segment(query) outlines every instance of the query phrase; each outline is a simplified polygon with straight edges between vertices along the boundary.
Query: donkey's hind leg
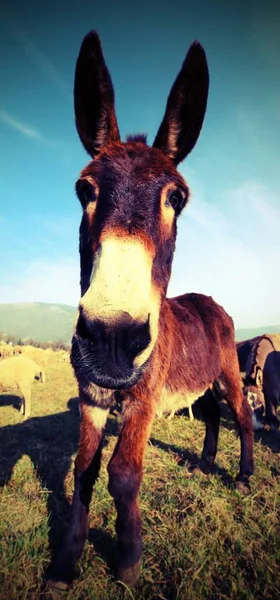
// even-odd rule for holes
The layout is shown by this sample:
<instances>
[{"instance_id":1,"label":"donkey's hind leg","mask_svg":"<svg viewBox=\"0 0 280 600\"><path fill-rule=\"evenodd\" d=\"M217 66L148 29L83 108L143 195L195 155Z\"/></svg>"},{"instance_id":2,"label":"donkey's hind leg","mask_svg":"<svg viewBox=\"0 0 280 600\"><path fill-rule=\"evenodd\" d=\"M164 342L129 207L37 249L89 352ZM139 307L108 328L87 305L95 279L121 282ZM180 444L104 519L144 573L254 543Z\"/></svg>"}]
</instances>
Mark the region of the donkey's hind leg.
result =
<instances>
[{"instance_id":1,"label":"donkey's hind leg","mask_svg":"<svg viewBox=\"0 0 280 600\"><path fill-rule=\"evenodd\" d=\"M241 454L239 472L236 478L236 488L242 491L249 490L249 478L253 473L254 469L253 456L253 431L252 412L246 397L243 394L239 370L237 354L233 351L229 360L227 360L226 365L223 369L219 379L225 388L224 396L232 410L240 436L241 444Z\"/></svg>"},{"instance_id":2,"label":"donkey's hind leg","mask_svg":"<svg viewBox=\"0 0 280 600\"><path fill-rule=\"evenodd\" d=\"M202 456L199 467L203 472L209 472L215 460L217 449L218 436L219 432L220 414L219 406L215 397L210 389L205 392L205 393L199 400L199 405L204 421L205 421L206 431Z\"/></svg>"}]
</instances>

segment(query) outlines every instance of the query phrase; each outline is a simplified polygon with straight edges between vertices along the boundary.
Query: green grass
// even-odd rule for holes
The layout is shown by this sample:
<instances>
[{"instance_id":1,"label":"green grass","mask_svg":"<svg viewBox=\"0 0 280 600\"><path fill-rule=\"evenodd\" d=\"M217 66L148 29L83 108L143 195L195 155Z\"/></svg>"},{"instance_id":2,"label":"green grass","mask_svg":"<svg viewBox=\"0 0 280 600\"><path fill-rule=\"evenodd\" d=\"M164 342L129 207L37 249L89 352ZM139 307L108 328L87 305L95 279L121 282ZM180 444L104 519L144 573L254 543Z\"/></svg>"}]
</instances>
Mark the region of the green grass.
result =
<instances>
[{"instance_id":1,"label":"green grass","mask_svg":"<svg viewBox=\"0 0 280 600\"><path fill-rule=\"evenodd\" d=\"M266 431L255 435L255 473L251 481L251 495L242 498L232 487L232 481L237 473L240 448L228 410L223 404L216 472L210 476L190 475L188 466L201 454L204 436L204 424L198 419L191 423L186 416L176 416L172 421L156 420L147 450L140 500L142 510L144 551L142 576L136 588L132 591L114 580L111 567L116 548L114 526L116 516L112 500L107 491L108 480L106 466L116 441L117 425L115 417L110 415L100 477L95 486L90 512L90 531L72 588L64 597L70 600L144 599L221 600L226 598L239 600L280 599L280 518L280 487L279 436ZM73 490L73 466L78 440L77 386L69 364L52 364L47 368L47 385L34 384L32 398L32 418L25 423L13 405L14 397L0 396L0 445L1 449L0 478L3 485L0 489L0 600L34 599L39 597L44 575L64 532L69 516L69 504Z\"/></svg>"}]
</instances>

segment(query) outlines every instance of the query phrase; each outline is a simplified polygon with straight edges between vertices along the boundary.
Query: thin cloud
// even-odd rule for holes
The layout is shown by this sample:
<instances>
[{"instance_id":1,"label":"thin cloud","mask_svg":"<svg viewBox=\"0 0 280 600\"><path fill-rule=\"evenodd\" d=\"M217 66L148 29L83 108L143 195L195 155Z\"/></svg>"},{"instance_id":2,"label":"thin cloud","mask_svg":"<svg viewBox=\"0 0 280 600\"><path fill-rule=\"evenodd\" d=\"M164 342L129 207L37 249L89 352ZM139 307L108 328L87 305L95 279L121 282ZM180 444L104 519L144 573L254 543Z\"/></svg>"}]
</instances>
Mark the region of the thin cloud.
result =
<instances>
[{"instance_id":1,"label":"thin cloud","mask_svg":"<svg viewBox=\"0 0 280 600\"><path fill-rule=\"evenodd\" d=\"M256 326L264 326L280 323L280 310L279 306L280 284L277 276L280 259L280 213L273 193L270 189L258 182L248 181L231 192L224 195L227 201L224 205L228 208L222 211L198 197L194 198L178 225L178 237L171 281L167 292L172 296L188 292L197 292L210 295L223 306L232 317L237 327Z\"/></svg>"},{"instance_id":2,"label":"thin cloud","mask_svg":"<svg viewBox=\"0 0 280 600\"><path fill-rule=\"evenodd\" d=\"M0 108L0 120L6 125L12 128L26 137L32 138L38 140L42 142L46 142L47 141L36 129L14 117L10 114L4 110Z\"/></svg>"},{"instance_id":3,"label":"thin cloud","mask_svg":"<svg viewBox=\"0 0 280 600\"><path fill-rule=\"evenodd\" d=\"M72 103L72 95L68 91L68 87L63 80L61 75L54 65L50 62L48 58L31 42L26 40L22 45L22 47L27 55L30 59L38 68L53 84L68 102Z\"/></svg>"},{"instance_id":4,"label":"thin cloud","mask_svg":"<svg viewBox=\"0 0 280 600\"><path fill-rule=\"evenodd\" d=\"M241 217L245 218L245 214L250 217L250 221L253 221L255 226L260 226L260 234L268 235L275 230L277 231L277 242L279 238L278 233L280 229L280 211L278 197L270 190L259 182L249 181L239 187L230 194L230 200L235 209L235 213L238 211Z\"/></svg>"},{"instance_id":5,"label":"thin cloud","mask_svg":"<svg viewBox=\"0 0 280 600\"><path fill-rule=\"evenodd\" d=\"M69 86L67 85L58 69L52 63L44 53L30 41L28 34L20 27L14 23L14 19L10 18L6 13L6 20L10 34L24 51L30 60L39 70L54 86L63 96L68 102L72 103L72 96L69 90Z\"/></svg>"},{"instance_id":6,"label":"thin cloud","mask_svg":"<svg viewBox=\"0 0 280 600\"><path fill-rule=\"evenodd\" d=\"M51 148L55 148L63 146L67 144L63 140L47 138L41 134L38 130L26 123L20 120L9 113L0 107L0 122L16 131L26 138L32 139L37 141ZM69 148L69 142L68 145Z\"/></svg>"}]
</instances>

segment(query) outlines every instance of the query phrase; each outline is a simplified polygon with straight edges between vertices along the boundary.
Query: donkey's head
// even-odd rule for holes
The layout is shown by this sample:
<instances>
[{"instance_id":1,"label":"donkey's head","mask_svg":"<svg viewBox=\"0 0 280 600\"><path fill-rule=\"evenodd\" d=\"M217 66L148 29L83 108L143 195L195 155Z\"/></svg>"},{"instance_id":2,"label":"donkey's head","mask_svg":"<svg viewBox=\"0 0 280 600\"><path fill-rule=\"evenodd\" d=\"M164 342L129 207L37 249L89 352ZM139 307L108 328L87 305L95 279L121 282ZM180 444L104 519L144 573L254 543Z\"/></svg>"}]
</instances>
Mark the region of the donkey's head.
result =
<instances>
[{"instance_id":1,"label":"donkey's head","mask_svg":"<svg viewBox=\"0 0 280 600\"><path fill-rule=\"evenodd\" d=\"M81 385L86 386L92 382L101 387L115 389L130 387L137 382L150 356L157 339L160 308L169 283L176 236L176 221L188 199L188 186L175 167L194 147L201 129L206 108L209 81L207 63L203 48L196 42L191 46L169 96L164 117L152 147L147 146L144 135L129 137L125 143L121 143L114 107L114 93L110 75L105 63L98 35L93 31L84 38L76 66L74 95L77 131L85 148L93 159L82 172L75 188L83 210L80 231L81 297L72 348L72 362Z\"/></svg>"}]
</instances>

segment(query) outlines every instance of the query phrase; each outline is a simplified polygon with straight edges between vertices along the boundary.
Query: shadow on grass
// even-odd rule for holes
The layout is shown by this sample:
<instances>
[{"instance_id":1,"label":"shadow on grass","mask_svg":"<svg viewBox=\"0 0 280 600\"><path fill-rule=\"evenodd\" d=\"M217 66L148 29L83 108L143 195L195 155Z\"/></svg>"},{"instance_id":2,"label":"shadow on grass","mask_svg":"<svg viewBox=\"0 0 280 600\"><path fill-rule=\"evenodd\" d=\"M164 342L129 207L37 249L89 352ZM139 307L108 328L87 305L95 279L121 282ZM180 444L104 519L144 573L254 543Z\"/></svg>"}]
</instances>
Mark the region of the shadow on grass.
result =
<instances>
[{"instance_id":1,"label":"shadow on grass","mask_svg":"<svg viewBox=\"0 0 280 600\"><path fill-rule=\"evenodd\" d=\"M260 441L262 445L267 446L272 450L272 452L279 454L280 452L280 430L266 429L265 428L254 432L254 435L255 441Z\"/></svg>"},{"instance_id":2,"label":"shadow on grass","mask_svg":"<svg viewBox=\"0 0 280 600\"><path fill-rule=\"evenodd\" d=\"M264 428L260 430L254 431L254 441L257 442L261 441L262 445L269 447L273 452L278 454L280 451L280 430L276 430L268 426L264 420ZM219 402L220 410L220 426L230 431L234 431L238 437L238 430L235 423L232 411L229 406L225 400ZM199 406L199 400L193 405L193 412L196 419L203 421ZM182 414L188 414L183 409Z\"/></svg>"},{"instance_id":3,"label":"shadow on grass","mask_svg":"<svg viewBox=\"0 0 280 600\"><path fill-rule=\"evenodd\" d=\"M63 533L63 527L69 512L69 505L64 490L64 480L69 470L72 456L77 451L79 434L79 424L78 399L73 397L68 403L68 411L47 416L30 418L14 425L8 425L0 428L0 447L1 451L0 474L0 486L7 484L11 478L15 464L25 455L29 456L33 464L37 476L43 488L48 491L48 509L50 529L50 545L52 553L59 539ZM15 396L0 396L0 404L19 406L19 399Z\"/></svg>"},{"instance_id":4,"label":"shadow on grass","mask_svg":"<svg viewBox=\"0 0 280 600\"><path fill-rule=\"evenodd\" d=\"M16 409L19 409L21 404L21 397L20 397L15 394L0 394L0 406L12 406Z\"/></svg>"},{"instance_id":5,"label":"shadow on grass","mask_svg":"<svg viewBox=\"0 0 280 600\"><path fill-rule=\"evenodd\" d=\"M158 439L151 438L150 443L154 446L163 450L167 452L171 452L178 457L177 464L188 469L191 473L197 467L199 467L201 458L197 454L181 448L173 444L167 444ZM233 487L234 481L227 471L215 464L210 470L209 473L216 475L220 477L224 485Z\"/></svg>"},{"instance_id":6,"label":"shadow on grass","mask_svg":"<svg viewBox=\"0 0 280 600\"><path fill-rule=\"evenodd\" d=\"M264 420L264 429L254 431L254 441L257 442L261 441L261 444L270 448L273 453L280 453L280 431L268 426ZM224 401L220 403L221 413L221 426L222 426L229 430L234 430L238 436L237 428L235 424L232 412L227 403Z\"/></svg>"},{"instance_id":7,"label":"shadow on grass","mask_svg":"<svg viewBox=\"0 0 280 600\"><path fill-rule=\"evenodd\" d=\"M64 491L64 482L70 468L72 456L76 454L78 447L80 420L78 406L78 398L71 398L66 406L70 409L64 412L46 416L30 418L14 425L8 425L0 428L0 488L10 481L15 464L25 455L29 456L41 485L48 493L47 507L49 518L49 542L52 559L48 570L52 568L53 561L66 531L70 515L70 505ZM96 551L109 563L115 541L103 530L92 529L89 533L89 539L93 544ZM0 406L9 405L19 409L20 399L16 395L0 395ZM115 418L109 419L103 446L106 446L106 438L117 435L118 425Z\"/></svg>"},{"instance_id":8,"label":"shadow on grass","mask_svg":"<svg viewBox=\"0 0 280 600\"><path fill-rule=\"evenodd\" d=\"M93 545L95 551L104 561L110 570L114 571L116 563L117 551L117 543L116 538L101 528L89 528L88 538L89 542ZM113 510L113 503L112 508Z\"/></svg>"}]
</instances>

